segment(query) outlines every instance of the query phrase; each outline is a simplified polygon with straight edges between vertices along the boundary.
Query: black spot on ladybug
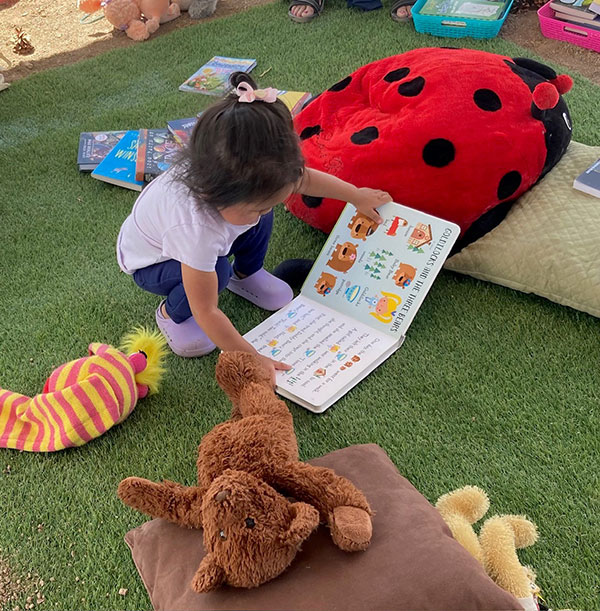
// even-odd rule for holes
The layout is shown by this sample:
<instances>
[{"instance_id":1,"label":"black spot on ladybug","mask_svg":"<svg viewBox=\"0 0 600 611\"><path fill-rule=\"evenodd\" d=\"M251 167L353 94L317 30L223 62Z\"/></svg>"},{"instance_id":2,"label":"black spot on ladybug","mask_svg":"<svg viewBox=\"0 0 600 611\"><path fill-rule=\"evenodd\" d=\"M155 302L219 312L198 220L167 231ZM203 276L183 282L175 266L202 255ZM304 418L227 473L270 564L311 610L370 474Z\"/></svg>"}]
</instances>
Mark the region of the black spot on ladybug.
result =
<instances>
[{"instance_id":1,"label":"black spot on ladybug","mask_svg":"<svg viewBox=\"0 0 600 611\"><path fill-rule=\"evenodd\" d=\"M350 139L353 144L362 145L371 143L379 137L378 129L374 126L370 126L363 129L353 134Z\"/></svg>"},{"instance_id":2,"label":"black spot on ladybug","mask_svg":"<svg viewBox=\"0 0 600 611\"><path fill-rule=\"evenodd\" d=\"M455 146L448 140L439 138L439 139L430 140L425 146L422 153L423 159L427 165L440 168L446 166L454 160L455 156Z\"/></svg>"},{"instance_id":3,"label":"black spot on ladybug","mask_svg":"<svg viewBox=\"0 0 600 611\"><path fill-rule=\"evenodd\" d=\"M303 129L299 136L301 140L305 140L315 135L318 135L321 131L321 127L320 125L316 125L314 126L310 126Z\"/></svg>"},{"instance_id":4,"label":"black spot on ladybug","mask_svg":"<svg viewBox=\"0 0 600 611\"><path fill-rule=\"evenodd\" d=\"M338 92L341 91L347 87L350 83L353 77L349 76L330 87L328 91L334 92Z\"/></svg>"},{"instance_id":5,"label":"black spot on ladybug","mask_svg":"<svg viewBox=\"0 0 600 611\"><path fill-rule=\"evenodd\" d=\"M411 97L417 96L422 91L425 84L425 79L419 76L415 78L410 81L403 83L398 87L398 93L404 96Z\"/></svg>"},{"instance_id":6,"label":"black spot on ladybug","mask_svg":"<svg viewBox=\"0 0 600 611\"><path fill-rule=\"evenodd\" d=\"M383 80L389 83L392 83L401 80L406 77L410 72L410 68L404 67L389 72L384 76Z\"/></svg>"},{"instance_id":7,"label":"black spot on ladybug","mask_svg":"<svg viewBox=\"0 0 600 611\"><path fill-rule=\"evenodd\" d=\"M302 195L302 200L305 205L309 208L315 208L319 207L322 203L323 199L322 197L316 197L312 196Z\"/></svg>"},{"instance_id":8,"label":"black spot on ladybug","mask_svg":"<svg viewBox=\"0 0 600 611\"><path fill-rule=\"evenodd\" d=\"M502 104L498 95L492 90L483 88L475 91L473 98L476 105L483 110L493 112L502 108Z\"/></svg>"},{"instance_id":9,"label":"black spot on ladybug","mask_svg":"<svg viewBox=\"0 0 600 611\"><path fill-rule=\"evenodd\" d=\"M515 193L521 184L522 180L521 174L517 171L511 171L504 175L500 181L497 192L498 198L499 200L503 200L509 197Z\"/></svg>"}]
</instances>

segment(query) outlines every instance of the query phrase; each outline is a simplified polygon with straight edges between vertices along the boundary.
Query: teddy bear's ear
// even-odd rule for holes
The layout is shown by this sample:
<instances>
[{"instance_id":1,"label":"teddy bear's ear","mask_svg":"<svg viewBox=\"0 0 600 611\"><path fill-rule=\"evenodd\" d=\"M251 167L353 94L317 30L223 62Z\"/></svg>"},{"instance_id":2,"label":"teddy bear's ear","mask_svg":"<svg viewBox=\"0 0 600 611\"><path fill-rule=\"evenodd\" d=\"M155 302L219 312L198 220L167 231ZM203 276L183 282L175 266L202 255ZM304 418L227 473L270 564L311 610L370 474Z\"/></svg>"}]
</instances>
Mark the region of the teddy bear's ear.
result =
<instances>
[{"instance_id":1,"label":"teddy bear's ear","mask_svg":"<svg viewBox=\"0 0 600 611\"><path fill-rule=\"evenodd\" d=\"M297 546L301 544L319 525L319 513L313 506L300 502L291 504L292 521L287 530L280 534L279 539L284 545Z\"/></svg>"},{"instance_id":2,"label":"teddy bear's ear","mask_svg":"<svg viewBox=\"0 0 600 611\"><path fill-rule=\"evenodd\" d=\"M202 560L198 569L192 581L191 586L194 591L198 593L205 593L217 588L225 582L225 572L216 562L216 558L212 553L208 553Z\"/></svg>"}]
</instances>

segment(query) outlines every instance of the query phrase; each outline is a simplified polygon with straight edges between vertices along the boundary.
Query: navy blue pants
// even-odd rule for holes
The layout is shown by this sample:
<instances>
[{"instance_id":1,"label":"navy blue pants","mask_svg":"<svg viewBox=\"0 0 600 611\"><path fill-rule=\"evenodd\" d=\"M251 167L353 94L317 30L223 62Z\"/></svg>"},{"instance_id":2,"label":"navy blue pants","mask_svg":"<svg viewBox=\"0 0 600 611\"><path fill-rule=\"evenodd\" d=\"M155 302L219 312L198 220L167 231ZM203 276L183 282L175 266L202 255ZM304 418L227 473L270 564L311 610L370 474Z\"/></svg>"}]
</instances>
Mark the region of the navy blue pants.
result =
<instances>
[{"instance_id":1,"label":"navy blue pants","mask_svg":"<svg viewBox=\"0 0 600 611\"><path fill-rule=\"evenodd\" d=\"M229 255L218 257L215 268L218 278L218 289L219 293L225 289L233 272L232 266L229 261L229 257L233 255L235 271L245 276L249 276L262 268L273 226L273 210L260 218L260 222L241 235L233 242ZM183 286L180 262L172 259L134 271L133 278L136 284L145 290L157 295L166 296L166 311L174 322L180 323L193 316Z\"/></svg>"}]
</instances>

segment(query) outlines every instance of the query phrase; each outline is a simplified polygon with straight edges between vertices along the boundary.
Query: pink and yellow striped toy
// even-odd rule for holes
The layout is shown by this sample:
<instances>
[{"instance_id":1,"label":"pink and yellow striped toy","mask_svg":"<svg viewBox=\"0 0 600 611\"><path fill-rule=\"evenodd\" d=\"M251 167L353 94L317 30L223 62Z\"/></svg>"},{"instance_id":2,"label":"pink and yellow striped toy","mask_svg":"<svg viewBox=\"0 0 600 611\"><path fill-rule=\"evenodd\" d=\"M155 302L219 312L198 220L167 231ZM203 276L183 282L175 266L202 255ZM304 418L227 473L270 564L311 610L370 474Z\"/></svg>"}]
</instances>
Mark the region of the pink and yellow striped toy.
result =
<instances>
[{"instance_id":1,"label":"pink and yellow striped toy","mask_svg":"<svg viewBox=\"0 0 600 611\"><path fill-rule=\"evenodd\" d=\"M164 372L162 362L166 352L165 342L160 333L138 328L123 339L122 351L102 343L89 344L89 355L59 366L48 378L41 394L31 397L0 388L0 448L9 448L28 451L50 452L81 445L99 436L115 425L123 421L134 409L138 399L157 391L159 382Z\"/></svg>"}]
</instances>

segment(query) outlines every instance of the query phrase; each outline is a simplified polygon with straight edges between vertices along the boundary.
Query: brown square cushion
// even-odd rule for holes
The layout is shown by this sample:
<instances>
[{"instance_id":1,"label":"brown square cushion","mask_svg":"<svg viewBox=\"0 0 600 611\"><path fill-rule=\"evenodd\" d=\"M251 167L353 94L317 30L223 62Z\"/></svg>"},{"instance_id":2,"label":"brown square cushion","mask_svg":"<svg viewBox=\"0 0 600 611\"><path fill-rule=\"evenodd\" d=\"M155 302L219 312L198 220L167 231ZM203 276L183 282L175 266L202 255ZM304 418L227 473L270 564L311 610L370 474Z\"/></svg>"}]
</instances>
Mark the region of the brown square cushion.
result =
<instances>
[{"instance_id":1,"label":"brown square cushion","mask_svg":"<svg viewBox=\"0 0 600 611\"><path fill-rule=\"evenodd\" d=\"M190 583L204 553L202 532L182 528L159 519L150 521L127 533L125 540L131 549L134 560L156 611L251 610L387 611L407 609L458 610L522 610L515 598L494 584L481 567L453 538L436 509L401 475L383 450L376 445L368 444L338 450L309 463L332 468L338 473L351 479L366 495L374 511L372 544L367 551L350 554L341 551L333 545L327 529L322 527L308 539L288 570L276 579L258 588L249 590L226 587L207 594L197 594L191 590Z\"/></svg>"}]
</instances>

